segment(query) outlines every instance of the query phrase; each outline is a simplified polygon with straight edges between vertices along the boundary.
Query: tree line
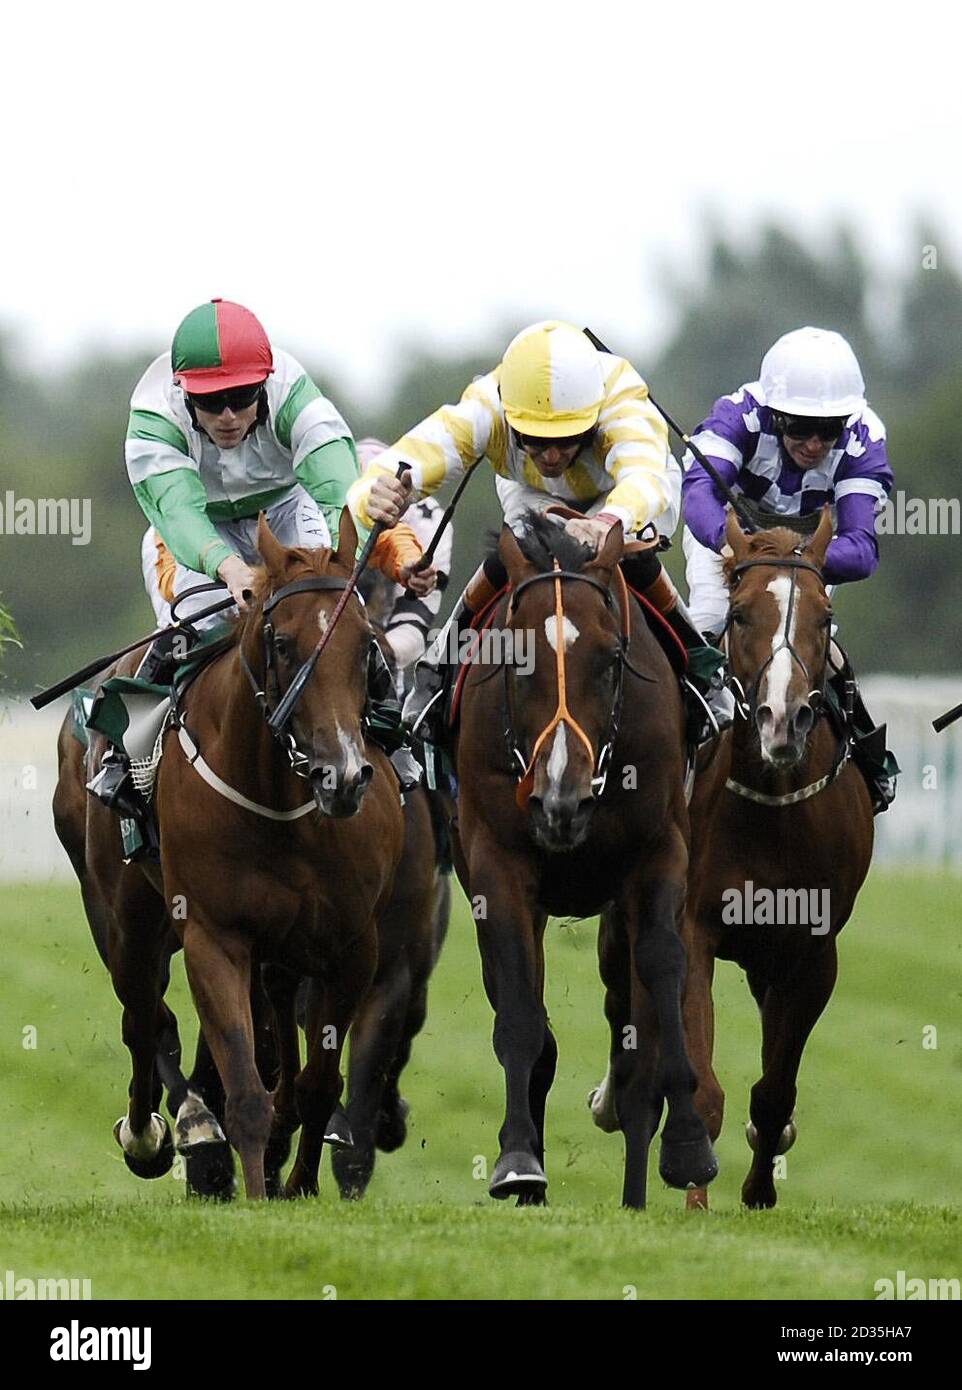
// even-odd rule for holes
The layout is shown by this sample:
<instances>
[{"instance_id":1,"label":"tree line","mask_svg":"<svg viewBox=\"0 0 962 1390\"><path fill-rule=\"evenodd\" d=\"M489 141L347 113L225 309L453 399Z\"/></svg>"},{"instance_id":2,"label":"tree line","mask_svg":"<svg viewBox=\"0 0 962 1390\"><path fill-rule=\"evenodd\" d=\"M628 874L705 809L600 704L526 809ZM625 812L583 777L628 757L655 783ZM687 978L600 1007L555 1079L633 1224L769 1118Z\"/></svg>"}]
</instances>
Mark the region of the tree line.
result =
<instances>
[{"instance_id":1,"label":"tree line","mask_svg":"<svg viewBox=\"0 0 962 1390\"><path fill-rule=\"evenodd\" d=\"M708 413L714 398L756 378L762 354L781 333L807 323L837 329L850 339L862 363L870 401L888 427L890 453L905 518L914 499L916 522L880 536L881 566L872 581L844 587L835 597L843 637L860 671L955 673L962 663L962 619L957 598L959 569L957 411L962 400L962 278L935 229L921 221L908 238L904 274L886 283L852 230L840 227L822 247L808 244L786 228L771 223L737 242L717 227L705 228L703 267L684 280L666 266L661 278L674 312L674 327L659 352L644 360L630 341L609 344L632 360L662 403L689 431ZM163 343L135 353L97 357L42 377L17 366L12 339L0 335L0 498L89 498L93 529L89 545L74 545L70 536L16 535L5 512L0 538L0 662L6 668L5 691L28 693L152 627L152 615L140 578L140 542L145 523L125 476L123 446L129 397L136 380ZM341 388L336 361L304 362L348 420L357 438L370 433L391 441L443 402L455 400L473 376L492 367L521 323L506 322L495 339L452 358L414 341L400 356L401 368L383 399L363 403ZM501 521L490 468L484 468L465 493L456 521L455 564L447 600L449 605L482 556L487 536ZM678 581L683 579L679 535L666 563ZM604 322L590 325L609 342ZM14 620L23 645L11 643Z\"/></svg>"}]
</instances>

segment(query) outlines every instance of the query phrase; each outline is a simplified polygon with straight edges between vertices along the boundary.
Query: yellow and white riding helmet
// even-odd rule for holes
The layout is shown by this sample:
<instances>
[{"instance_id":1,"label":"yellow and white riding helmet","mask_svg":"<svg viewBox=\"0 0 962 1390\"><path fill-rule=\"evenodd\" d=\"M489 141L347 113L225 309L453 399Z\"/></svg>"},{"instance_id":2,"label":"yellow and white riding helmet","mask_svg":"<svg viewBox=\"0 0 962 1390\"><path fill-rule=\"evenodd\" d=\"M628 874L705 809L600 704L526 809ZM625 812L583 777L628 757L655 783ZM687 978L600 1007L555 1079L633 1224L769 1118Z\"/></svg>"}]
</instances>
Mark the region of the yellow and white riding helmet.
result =
<instances>
[{"instance_id":1,"label":"yellow and white riding helmet","mask_svg":"<svg viewBox=\"0 0 962 1390\"><path fill-rule=\"evenodd\" d=\"M548 439L570 437L589 431L597 422L604 396L604 376L600 356L583 332L568 323L550 320L537 323L520 332L508 346L499 370L500 393L507 423L520 434Z\"/></svg>"}]
</instances>

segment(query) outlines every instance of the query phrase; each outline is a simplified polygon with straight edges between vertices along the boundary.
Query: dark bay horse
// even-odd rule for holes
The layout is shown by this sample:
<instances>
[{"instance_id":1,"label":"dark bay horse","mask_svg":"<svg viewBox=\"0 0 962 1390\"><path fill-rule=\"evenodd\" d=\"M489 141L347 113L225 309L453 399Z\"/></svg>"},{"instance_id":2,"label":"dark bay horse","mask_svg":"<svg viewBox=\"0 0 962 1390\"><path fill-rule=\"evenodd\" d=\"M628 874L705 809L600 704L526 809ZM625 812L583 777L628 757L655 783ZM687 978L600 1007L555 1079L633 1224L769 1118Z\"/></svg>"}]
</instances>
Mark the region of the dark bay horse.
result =
<instances>
[{"instance_id":1,"label":"dark bay horse","mask_svg":"<svg viewBox=\"0 0 962 1390\"><path fill-rule=\"evenodd\" d=\"M730 667L745 694L740 717L723 735L713 758L698 774L691 806L692 851L685 930L689 969L684 1011L689 1052L699 1078L695 1102L713 1140L721 1130L724 1096L712 1066L714 1023L711 991L715 958L734 960L744 969L762 1019L762 1076L752 1089L748 1138L755 1155L742 1189L742 1201L753 1208L776 1205L773 1160L795 1141L796 1079L805 1043L833 991L837 970L836 938L851 913L870 864L874 842L871 797L843 739L824 713L833 612L821 573L833 526L828 508L807 545L793 530L774 529L746 537L732 515L726 533L734 555L724 565L732 599L727 634ZM688 1205L707 1206L707 1194L692 1192Z\"/></svg>"},{"instance_id":2,"label":"dark bay horse","mask_svg":"<svg viewBox=\"0 0 962 1390\"><path fill-rule=\"evenodd\" d=\"M611 1037L612 1105L625 1139L624 1203L637 1208L645 1204L649 1146L667 1099L668 1115L662 1135L660 1169L665 1182L682 1188L707 1184L718 1171L705 1128L693 1105L694 1075L684 1047L681 1002L685 965L680 935L688 862L688 819L684 794L684 717L678 680L621 579L622 532L616 526L596 557L548 518L532 513L520 541L505 527L498 548L512 588L498 603L492 624L515 648L533 643L533 668L507 660L471 666L464 687L456 754L460 789L455 864L475 915L485 988L495 1012L494 1047L506 1077L506 1111L489 1192L527 1204L545 1201L544 1117L558 1052L544 1005L544 935L548 914L586 916L603 912L599 951Z\"/></svg>"},{"instance_id":3,"label":"dark bay horse","mask_svg":"<svg viewBox=\"0 0 962 1390\"><path fill-rule=\"evenodd\" d=\"M129 1108L116 1133L131 1167L147 1176L172 1156L169 1128L155 1110L160 1094L155 1055L172 1017L164 1004L173 930L184 949L189 985L226 1094L225 1129L240 1156L248 1197L265 1196L265 1152L279 1130L282 1140L301 1125L297 1158L286 1189L290 1195L315 1192L322 1143L341 1090L340 1057L349 1026L376 972L378 917L389 900L402 850L403 824L396 779L384 755L363 736L367 661L373 634L359 602L349 602L291 720L290 760L270 733L264 714L265 689L279 697L313 649L353 566L356 536L345 508L337 551L291 549L279 544L261 518L257 544L265 565L253 606L238 624L236 646L199 674L182 702L186 739L169 733L154 792L161 842L160 867L123 865L115 817L92 798L86 802L81 887L95 937L106 939L104 952L123 1011L123 1034L134 1064ZM307 1065L291 1069L291 1048L280 1058L282 1100L277 1111L256 1063L251 977L259 962L311 982L307 1010ZM62 766L54 813L78 854L76 769ZM294 776L295 760L307 777Z\"/></svg>"}]
</instances>

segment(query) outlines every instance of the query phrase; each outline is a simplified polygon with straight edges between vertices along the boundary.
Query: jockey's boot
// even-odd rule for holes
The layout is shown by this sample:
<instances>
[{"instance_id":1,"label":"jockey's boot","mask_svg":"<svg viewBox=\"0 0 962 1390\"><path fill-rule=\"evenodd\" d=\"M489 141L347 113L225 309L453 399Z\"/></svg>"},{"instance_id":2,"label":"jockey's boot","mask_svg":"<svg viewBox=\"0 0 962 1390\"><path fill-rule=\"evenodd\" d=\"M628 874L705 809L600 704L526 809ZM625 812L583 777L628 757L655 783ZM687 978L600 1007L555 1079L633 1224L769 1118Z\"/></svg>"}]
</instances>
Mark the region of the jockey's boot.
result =
<instances>
[{"instance_id":1,"label":"jockey's boot","mask_svg":"<svg viewBox=\"0 0 962 1390\"><path fill-rule=\"evenodd\" d=\"M448 692L459 667L460 638L474 618L489 604L506 582L507 577L498 556L488 558L471 579L445 625L415 665L413 686L404 703L403 718L412 735L440 747L445 743L445 710Z\"/></svg>"},{"instance_id":2,"label":"jockey's boot","mask_svg":"<svg viewBox=\"0 0 962 1390\"><path fill-rule=\"evenodd\" d=\"M86 790L108 808L116 812L119 816L139 821L146 809L140 794L133 784L129 759L124 751L113 745L109 745L101 760L100 770L86 786Z\"/></svg>"},{"instance_id":3,"label":"jockey's boot","mask_svg":"<svg viewBox=\"0 0 962 1390\"><path fill-rule=\"evenodd\" d=\"M887 725L876 726L864 703L853 668L847 656L837 643L833 642L832 657L841 657L841 663L831 678L831 684L852 734L853 759L863 774L872 798L873 813L877 815L888 809L895 797L898 776L900 769L894 756L886 746Z\"/></svg>"},{"instance_id":4,"label":"jockey's boot","mask_svg":"<svg viewBox=\"0 0 962 1390\"><path fill-rule=\"evenodd\" d=\"M690 726L695 734L695 741L700 743L715 736L732 723L735 711L735 699L725 682L725 658L709 634L702 635L653 547L627 554L623 567L627 581L650 602L667 622L684 647L688 658L686 690L693 688L686 696L689 707Z\"/></svg>"},{"instance_id":5,"label":"jockey's boot","mask_svg":"<svg viewBox=\"0 0 962 1390\"><path fill-rule=\"evenodd\" d=\"M120 818L125 861L158 860L160 851L157 831L148 805L133 783L130 762L125 752L113 745L109 745L101 760L101 771L86 785L86 790Z\"/></svg>"}]
</instances>

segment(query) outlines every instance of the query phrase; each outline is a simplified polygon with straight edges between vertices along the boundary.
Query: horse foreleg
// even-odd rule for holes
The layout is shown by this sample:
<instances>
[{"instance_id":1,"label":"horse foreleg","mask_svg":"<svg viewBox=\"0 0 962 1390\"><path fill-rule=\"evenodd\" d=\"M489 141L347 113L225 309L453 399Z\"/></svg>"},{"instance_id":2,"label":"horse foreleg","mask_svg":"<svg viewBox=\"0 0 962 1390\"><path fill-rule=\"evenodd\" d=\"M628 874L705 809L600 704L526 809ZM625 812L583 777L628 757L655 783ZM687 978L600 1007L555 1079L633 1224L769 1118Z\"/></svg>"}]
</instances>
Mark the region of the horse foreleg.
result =
<instances>
[{"instance_id":1,"label":"horse foreleg","mask_svg":"<svg viewBox=\"0 0 962 1390\"><path fill-rule=\"evenodd\" d=\"M491 846L484 855L476 844L471 857L479 869L471 877L471 897L478 906L477 927L484 985L495 1014L494 1049L505 1075L506 1093L505 1119L499 1133L500 1152L489 1186L491 1196L502 1199L513 1195L539 1201L548 1185L542 1162L543 1142L531 1104L533 1074L545 1050L548 1025L543 999L543 923L540 931L532 900L519 883L511 883L510 868ZM496 866L496 877L489 877L485 866Z\"/></svg>"},{"instance_id":2,"label":"horse foreleg","mask_svg":"<svg viewBox=\"0 0 962 1390\"><path fill-rule=\"evenodd\" d=\"M239 937L216 934L197 918L190 918L184 930L184 951L188 978L202 1026L226 1092L225 1120L227 1133L241 1160L247 1196L252 1199L265 1197L264 1155L271 1129L272 1103L255 1064L253 1024L250 997L251 954L248 944Z\"/></svg>"},{"instance_id":3,"label":"horse foreleg","mask_svg":"<svg viewBox=\"0 0 962 1390\"><path fill-rule=\"evenodd\" d=\"M373 921L369 928L352 941L350 949L332 968L330 981L312 980L307 1009L307 1063L296 1079L295 1093L301 1131L295 1163L285 1186L286 1196L316 1195L318 1188L318 1170L328 1125L343 1089L340 1061L349 1028L374 975L377 959L377 937Z\"/></svg>"},{"instance_id":4,"label":"horse foreleg","mask_svg":"<svg viewBox=\"0 0 962 1390\"><path fill-rule=\"evenodd\" d=\"M161 1088L156 1066L158 1037L166 1022L162 996L167 977L167 949L163 904L121 892L121 900L111 915L108 954L113 986L123 1007L122 1036L131 1056L132 1074L127 1113L115 1125L114 1134L123 1151L126 1164L139 1177L152 1178L164 1175L172 1167L174 1152L169 1125L159 1112Z\"/></svg>"},{"instance_id":5,"label":"horse foreleg","mask_svg":"<svg viewBox=\"0 0 962 1390\"><path fill-rule=\"evenodd\" d=\"M262 982L272 1010L274 1038L279 1066L279 1074L274 1097L273 1123L265 1161L265 1176L269 1196L281 1196L281 1170L289 1155L292 1137L300 1124L295 1096L295 1082L301 1067L299 1035L296 1014L296 998L300 982L297 974L280 965L265 963L261 968Z\"/></svg>"},{"instance_id":6,"label":"horse foreleg","mask_svg":"<svg viewBox=\"0 0 962 1390\"><path fill-rule=\"evenodd\" d=\"M763 1074L751 1092L749 1141L754 1149L753 1163L742 1187L742 1202L751 1207L773 1207L777 1200L773 1169L775 1156L786 1151L794 1140L793 1115L797 1092L796 1085L799 1066L807 1039L830 997L837 977L837 951L833 937L826 940L823 947L788 983L770 984L761 999Z\"/></svg>"},{"instance_id":7,"label":"horse foreleg","mask_svg":"<svg viewBox=\"0 0 962 1390\"><path fill-rule=\"evenodd\" d=\"M662 1136L659 1171L666 1184L684 1189L705 1187L717 1174L717 1162L704 1124L692 1103L697 1080L686 1050L682 1017L682 1000L686 968L685 953L680 933L685 901L685 873L687 858L679 830L673 828L662 853L645 862L645 877L638 883L631 943L634 974L649 995L658 1027L658 1092L667 1099L668 1113Z\"/></svg>"},{"instance_id":8,"label":"horse foreleg","mask_svg":"<svg viewBox=\"0 0 962 1390\"><path fill-rule=\"evenodd\" d=\"M704 1124L712 1144L717 1140L722 1126L724 1107L724 1093L713 1068L714 1016L712 989L715 958L714 943L708 928L699 923L690 911L686 913L683 936L687 957L687 972L683 1003L684 1030L689 1057L697 1078L694 1105ZM689 1209L708 1209L707 1188L688 1189L686 1205Z\"/></svg>"},{"instance_id":9,"label":"horse foreleg","mask_svg":"<svg viewBox=\"0 0 962 1390\"><path fill-rule=\"evenodd\" d=\"M407 959L403 957L393 962L388 978L375 981L352 1025L346 1113L352 1142L349 1147L335 1147L332 1152L332 1167L342 1198L361 1198L374 1172L376 1133L392 1065L401 1041L410 999L411 974Z\"/></svg>"}]
</instances>

